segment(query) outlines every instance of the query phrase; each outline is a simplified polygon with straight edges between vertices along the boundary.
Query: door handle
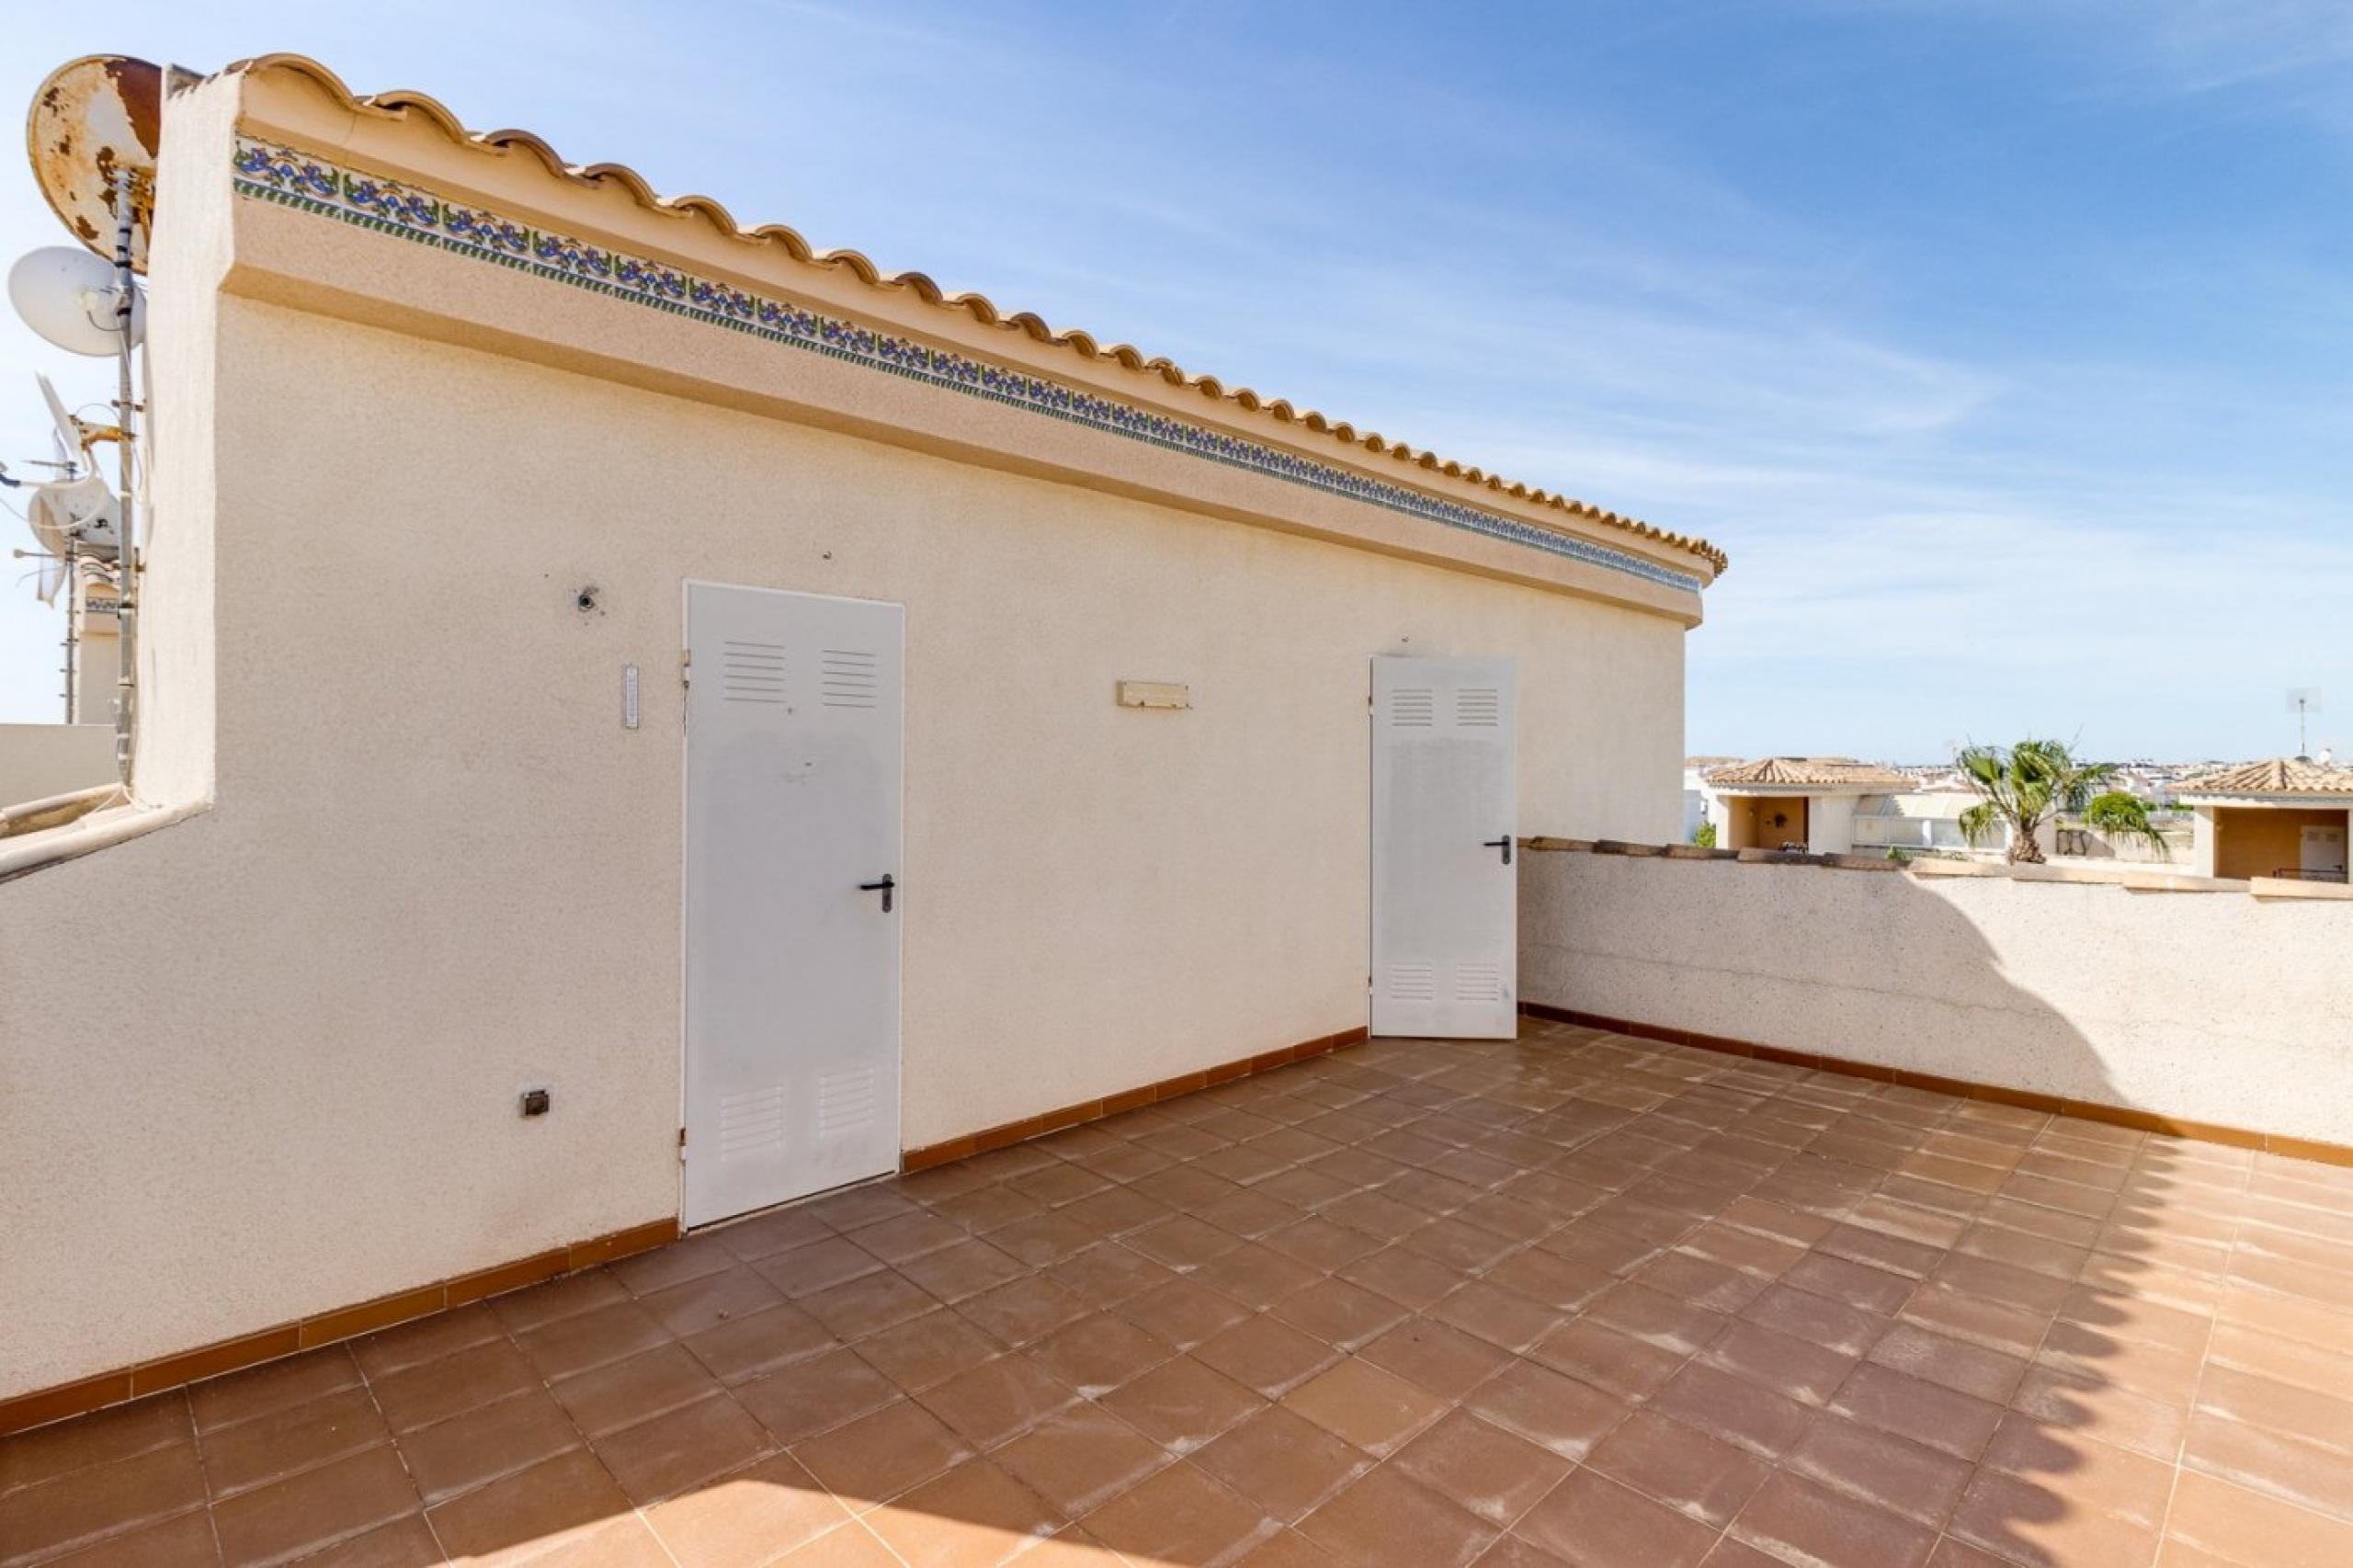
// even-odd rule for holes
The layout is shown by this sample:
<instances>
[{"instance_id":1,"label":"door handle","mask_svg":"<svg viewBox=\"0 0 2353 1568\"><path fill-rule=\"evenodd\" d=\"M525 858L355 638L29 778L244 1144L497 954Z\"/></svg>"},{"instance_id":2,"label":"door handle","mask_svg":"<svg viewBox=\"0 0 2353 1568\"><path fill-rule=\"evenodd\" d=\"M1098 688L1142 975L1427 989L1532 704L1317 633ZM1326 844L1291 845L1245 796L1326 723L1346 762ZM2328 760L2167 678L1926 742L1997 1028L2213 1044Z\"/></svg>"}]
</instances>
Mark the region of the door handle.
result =
<instances>
[{"instance_id":1,"label":"door handle","mask_svg":"<svg viewBox=\"0 0 2353 1568\"><path fill-rule=\"evenodd\" d=\"M1507 835L1495 840L1483 841L1483 847L1500 847L1502 865L1508 866L1512 863L1513 848L1513 839Z\"/></svg>"},{"instance_id":2,"label":"door handle","mask_svg":"<svg viewBox=\"0 0 2353 1568\"><path fill-rule=\"evenodd\" d=\"M880 881L858 884L859 891L879 892L881 895L881 908L883 913L890 913L892 908L895 882L892 875L885 874Z\"/></svg>"}]
</instances>

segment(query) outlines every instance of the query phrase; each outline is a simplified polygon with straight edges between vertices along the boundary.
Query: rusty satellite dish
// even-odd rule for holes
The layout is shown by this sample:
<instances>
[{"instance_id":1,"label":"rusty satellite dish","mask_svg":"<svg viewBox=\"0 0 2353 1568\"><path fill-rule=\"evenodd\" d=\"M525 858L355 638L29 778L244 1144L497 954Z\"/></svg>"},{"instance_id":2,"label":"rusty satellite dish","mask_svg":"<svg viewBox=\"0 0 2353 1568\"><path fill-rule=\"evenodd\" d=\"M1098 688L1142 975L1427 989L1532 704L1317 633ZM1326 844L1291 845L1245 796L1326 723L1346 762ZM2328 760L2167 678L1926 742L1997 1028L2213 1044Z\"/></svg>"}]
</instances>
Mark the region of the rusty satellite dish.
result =
<instances>
[{"instance_id":1,"label":"rusty satellite dish","mask_svg":"<svg viewBox=\"0 0 2353 1568\"><path fill-rule=\"evenodd\" d=\"M39 186L52 210L80 244L112 261L116 244L115 188L123 174L131 176L132 207L131 254L133 270L144 274L153 217L163 74L155 64L129 57L93 55L73 61L51 73L36 91L27 124L28 153Z\"/></svg>"}]
</instances>

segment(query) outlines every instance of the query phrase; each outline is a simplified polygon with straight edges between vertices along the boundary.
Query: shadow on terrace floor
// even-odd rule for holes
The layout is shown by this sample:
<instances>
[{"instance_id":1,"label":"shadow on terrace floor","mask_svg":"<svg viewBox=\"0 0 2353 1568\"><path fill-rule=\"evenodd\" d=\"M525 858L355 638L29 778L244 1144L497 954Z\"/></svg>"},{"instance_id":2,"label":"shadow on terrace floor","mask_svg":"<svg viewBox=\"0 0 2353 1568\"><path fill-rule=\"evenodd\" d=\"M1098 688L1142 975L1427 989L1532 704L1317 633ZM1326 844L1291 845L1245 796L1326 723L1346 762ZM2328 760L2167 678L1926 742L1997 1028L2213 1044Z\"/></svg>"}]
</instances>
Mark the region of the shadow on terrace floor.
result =
<instances>
[{"instance_id":1,"label":"shadow on terrace floor","mask_svg":"<svg viewBox=\"0 0 2353 1568\"><path fill-rule=\"evenodd\" d=\"M0 1442L0 1560L153 1562L537 1560L607 1563L1108 1562L1460 1564L2060 1563L2353 1561L2353 1275L2337 1272L2353 1234L2353 1174L1532 1020L1518 1042L1381 1041L964 1163L779 1210L607 1268Z\"/></svg>"}]
</instances>

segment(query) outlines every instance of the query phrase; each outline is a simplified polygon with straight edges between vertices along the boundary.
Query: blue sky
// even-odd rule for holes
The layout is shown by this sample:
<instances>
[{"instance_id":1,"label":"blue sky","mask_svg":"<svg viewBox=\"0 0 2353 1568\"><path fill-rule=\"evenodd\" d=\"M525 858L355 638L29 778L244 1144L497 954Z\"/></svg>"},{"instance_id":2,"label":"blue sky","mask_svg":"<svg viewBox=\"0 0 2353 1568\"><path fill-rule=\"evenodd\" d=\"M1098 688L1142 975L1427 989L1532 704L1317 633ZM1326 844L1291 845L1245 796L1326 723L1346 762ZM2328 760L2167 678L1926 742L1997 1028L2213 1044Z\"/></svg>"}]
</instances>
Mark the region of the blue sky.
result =
<instances>
[{"instance_id":1,"label":"blue sky","mask_svg":"<svg viewBox=\"0 0 2353 1568\"><path fill-rule=\"evenodd\" d=\"M2319 685L2336 699L2314 742L2353 733L2353 5L2327 0L1655 0L1518 6L972 5L403 6L396 23L338 8L124 2L100 11L11 1L0 108L16 114L46 68L81 51L120 51L206 70L272 48L316 54L359 90L424 89L477 127L528 126L576 160L629 162L655 183L938 278L1427 448L1717 540L1734 559L1689 647L1688 748L1738 754L1803 750L1929 760L1958 741L2055 732L2104 756L2243 757L2293 749L2283 688ZM30 369L48 369L76 400L106 396L109 369L50 351L0 321L0 459L47 455ZM19 587L0 596L0 720L55 718L56 620ZM0 171L0 253L61 242L21 164Z\"/></svg>"}]
</instances>

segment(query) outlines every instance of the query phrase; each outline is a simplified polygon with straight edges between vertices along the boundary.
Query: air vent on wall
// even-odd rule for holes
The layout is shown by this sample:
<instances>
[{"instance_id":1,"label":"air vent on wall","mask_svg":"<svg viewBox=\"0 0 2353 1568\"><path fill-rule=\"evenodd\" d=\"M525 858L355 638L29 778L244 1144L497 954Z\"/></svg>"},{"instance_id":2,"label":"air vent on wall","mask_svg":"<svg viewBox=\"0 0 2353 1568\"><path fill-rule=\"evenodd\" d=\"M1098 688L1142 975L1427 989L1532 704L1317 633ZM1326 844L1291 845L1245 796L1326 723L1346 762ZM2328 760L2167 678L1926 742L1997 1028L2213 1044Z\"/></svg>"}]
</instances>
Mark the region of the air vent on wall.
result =
<instances>
[{"instance_id":1,"label":"air vent on wall","mask_svg":"<svg viewBox=\"0 0 2353 1568\"><path fill-rule=\"evenodd\" d=\"M784 1142L786 1096L784 1088L780 1085L723 1096L720 1106L718 1142L720 1159L728 1160L772 1153Z\"/></svg>"},{"instance_id":2,"label":"air vent on wall","mask_svg":"<svg viewBox=\"0 0 2353 1568\"><path fill-rule=\"evenodd\" d=\"M1392 726L1427 728L1434 726L1436 707L1434 688L1398 688L1392 693L1391 720Z\"/></svg>"},{"instance_id":3,"label":"air vent on wall","mask_svg":"<svg viewBox=\"0 0 2353 1568\"><path fill-rule=\"evenodd\" d=\"M1459 727L1495 727L1500 724L1501 707L1499 691L1495 688L1463 688L1455 694L1455 722Z\"/></svg>"},{"instance_id":4,"label":"air vent on wall","mask_svg":"<svg viewBox=\"0 0 2353 1568\"><path fill-rule=\"evenodd\" d=\"M1387 977L1387 994L1391 999L1401 1001L1430 1001L1435 999L1437 993L1435 966L1427 963L1399 962L1390 965Z\"/></svg>"}]
</instances>

